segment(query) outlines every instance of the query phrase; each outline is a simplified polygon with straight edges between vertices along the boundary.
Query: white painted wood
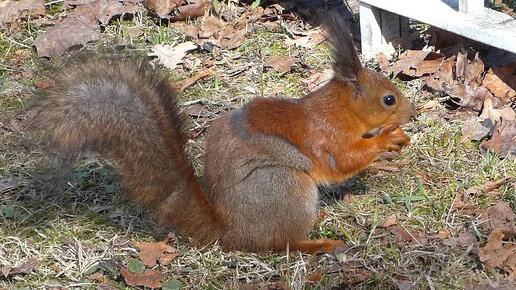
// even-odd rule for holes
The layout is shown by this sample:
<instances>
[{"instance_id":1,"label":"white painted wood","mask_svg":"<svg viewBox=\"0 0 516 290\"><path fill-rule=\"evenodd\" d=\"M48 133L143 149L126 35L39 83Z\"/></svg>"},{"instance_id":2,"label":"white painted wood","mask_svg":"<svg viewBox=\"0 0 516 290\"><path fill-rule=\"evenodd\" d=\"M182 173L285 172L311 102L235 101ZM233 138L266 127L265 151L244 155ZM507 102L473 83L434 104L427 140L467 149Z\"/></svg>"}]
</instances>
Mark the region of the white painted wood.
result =
<instances>
[{"instance_id":1,"label":"white painted wood","mask_svg":"<svg viewBox=\"0 0 516 290\"><path fill-rule=\"evenodd\" d=\"M506 14L487 8L483 8L481 12L464 14L458 11L458 0L384 0L361 0L360 5L361 13L363 5L370 10L377 8L391 12L409 18L414 19L457 34L513 53L516 53L516 19ZM377 50L380 46L366 46L365 54ZM367 23L368 17L364 21L364 25L368 25ZM363 23L361 14L361 25Z\"/></svg>"},{"instance_id":2,"label":"white painted wood","mask_svg":"<svg viewBox=\"0 0 516 290\"><path fill-rule=\"evenodd\" d=\"M362 51L363 55L365 53L369 54L380 49L382 45L383 37L381 32L380 21L380 9L371 6L366 4L361 3L359 7L360 19L361 41Z\"/></svg>"},{"instance_id":3,"label":"white painted wood","mask_svg":"<svg viewBox=\"0 0 516 290\"><path fill-rule=\"evenodd\" d=\"M484 0L458 0L458 4L459 12L468 14L468 13L472 14L479 13L483 12L484 8Z\"/></svg>"}]
</instances>

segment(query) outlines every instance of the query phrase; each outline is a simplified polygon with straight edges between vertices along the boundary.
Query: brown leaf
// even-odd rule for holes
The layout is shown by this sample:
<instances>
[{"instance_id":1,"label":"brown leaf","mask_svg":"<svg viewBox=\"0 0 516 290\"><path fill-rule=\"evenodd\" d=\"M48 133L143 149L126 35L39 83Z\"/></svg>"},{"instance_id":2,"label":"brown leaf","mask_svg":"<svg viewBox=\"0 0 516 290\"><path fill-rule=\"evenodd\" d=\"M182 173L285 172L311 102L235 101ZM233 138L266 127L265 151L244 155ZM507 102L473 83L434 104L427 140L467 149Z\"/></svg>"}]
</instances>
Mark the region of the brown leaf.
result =
<instances>
[{"instance_id":1,"label":"brown leaf","mask_svg":"<svg viewBox=\"0 0 516 290\"><path fill-rule=\"evenodd\" d=\"M503 229L512 232L516 232L516 226L515 221L516 215L511 208L508 203L500 201L495 205L489 208L483 213L481 218L483 222L481 225L483 229L487 231L491 231L495 229Z\"/></svg>"},{"instance_id":2,"label":"brown leaf","mask_svg":"<svg viewBox=\"0 0 516 290\"><path fill-rule=\"evenodd\" d=\"M391 66L389 70L392 71L394 76L397 76L400 72L404 71L404 74L411 75L413 76L414 74L410 72L410 69L415 67L422 63L425 58L431 51L413 50L406 50L400 57L400 59L392 66Z\"/></svg>"},{"instance_id":3,"label":"brown leaf","mask_svg":"<svg viewBox=\"0 0 516 290\"><path fill-rule=\"evenodd\" d=\"M389 227L397 224L397 218L394 216L389 216L391 217L384 218L380 223L378 226L380 228L387 228Z\"/></svg>"},{"instance_id":4,"label":"brown leaf","mask_svg":"<svg viewBox=\"0 0 516 290\"><path fill-rule=\"evenodd\" d=\"M299 62L299 59L289 56L274 56L267 59L264 64L264 67L270 67L274 68L277 72L284 73L290 71L292 67L294 64Z\"/></svg>"},{"instance_id":5,"label":"brown leaf","mask_svg":"<svg viewBox=\"0 0 516 290\"><path fill-rule=\"evenodd\" d=\"M423 75L435 73L439 68L444 59L444 55L440 53L433 52L429 52L426 56L422 62L416 65L414 65L415 71L416 72L412 75L415 76L423 76Z\"/></svg>"},{"instance_id":6,"label":"brown leaf","mask_svg":"<svg viewBox=\"0 0 516 290\"><path fill-rule=\"evenodd\" d=\"M185 35L190 37L193 39L198 39L199 37L199 27L194 25L184 25Z\"/></svg>"},{"instance_id":7,"label":"brown leaf","mask_svg":"<svg viewBox=\"0 0 516 290\"><path fill-rule=\"evenodd\" d=\"M393 225L386 228L401 241L414 241L414 238L407 230L400 226Z\"/></svg>"},{"instance_id":8,"label":"brown leaf","mask_svg":"<svg viewBox=\"0 0 516 290\"><path fill-rule=\"evenodd\" d=\"M431 88L438 91L448 90L455 86L455 81L453 77L453 70L455 63L455 55L442 61L437 71L427 79L426 84Z\"/></svg>"},{"instance_id":9,"label":"brown leaf","mask_svg":"<svg viewBox=\"0 0 516 290\"><path fill-rule=\"evenodd\" d=\"M160 257L166 256L166 253L177 253L176 249L172 247L161 242L154 243L152 242L143 242L137 244L138 248L140 249L139 256L140 259L146 267L151 267L155 266Z\"/></svg>"},{"instance_id":10,"label":"brown leaf","mask_svg":"<svg viewBox=\"0 0 516 290\"><path fill-rule=\"evenodd\" d=\"M207 39L213 36L213 37L218 38L218 34L221 30L227 26L229 25L225 22L216 17L212 16L208 16L204 21L203 25L201 27L199 34L199 38Z\"/></svg>"},{"instance_id":11,"label":"brown leaf","mask_svg":"<svg viewBox=\"0 0 516 290\"><path fill-rule=\"evenodd\" d=\"M179 15L169 18L173 21L181 21L185 20L189 18L195 18L199 17L204 16L205 12L207 8L211 7L211 3L200 0L200 1L193 4L186 5L178 7L178 9Z\"/></svg>"},{"instance_id":12,"label":"brown leaf","mask_svg":"<svg viewBox=\"0 0 516 290\"><path fill-rule=\"evenodd\" d=\"M240 30L236 31L230 39L226 42L224 42L224 44L226 47L226 48L231 50L239 47L244 44L247 40L246 36L245 38L246 32L245 28Z\"/></svg>"},{"instance_id":13,"label":"brown leaf","mask_svg":"<svg viewBox=\"0 0 516 290\"><path fill-rule=\"evenodd\" d=\"M196 44L192 42L185 42L175 46L169 45L164 45L160 44L156 45L151 48L152 52L148 55L153 55L158 57L160 63L162 63L167 69L172 70L176 68L178 64L182 63L184 58L188 52L197 48Z\"/></svg>"},{"instance_id":14,"label":"brown leaf","mask_svg":"<svg viewBox=\"0 0 516 290\"><path fill-rule=\"evenodd\" d=\"M0 270L4 276L5 277L7 278L8 277L13 266L14 265L8 264L4 266L0 269Z\"/></svg>"},{"instance_id":15,"label":"brown leaf","mask_svg":"<svg viewBox=\"0 0 516 290\"><path fill-rule=\"evenodd\" d=\"M302 47L310 49L312 49L319 44L323 42L326 38L324 31L321 29L319 30L313 31L311 32L307 35L299 37L297 37L294 40L288 39L284 42L289 46L293 45Z\"/></svg>"},{"instance_id":16,"label":"brown leaf","mask_svg":"<svg viewBox=\"0 0 516 290\"><path fill-rule=\"evenodd\" d=\"M186 80L177 83L177 85L179 88L179 92L182 92L187 88L195 83L200 79L209 76L214 76L215 74L214 72L207 70L205 70L198 73L192 77Z\"/></svg>"},{"instance_id":17,"label":"brown leaf","mask_svg":"<svg viewBox=\"0 0 516 290\"><path fill-rule=\"evenodd\" d=\"M435 237L441 239L445 239L450 237L451 235L451 234L448 230L444 229L439 229L438 232Z\"/></svg>"},{"instance_id":18,"label":"brown leaf","mask_svg":"<svg viewBox=\"0 0 516 290\"><path fill-rule=\"evenodd\" d=\"M91 41L99 40L100 36L100 29L94 14L91 12L83 11L82 16L74 17L67 17L61 22L52 27L48 28L44 34L37 37L33 44L37 48L38 57L42 57L59 56L65 52L70 47L78 45L83 45Z\"/></svg>"},{"instance_id":19,"label":"brown leaf","mask_svg":"<svg viewBox=\"0 0 516 290\"><path fill-rule=\"evenodd\" d=\"M22 264L22 265L15 267L11 269L9 275L12 276L16 275L17 274L30 274L38 264L38 261L34 258L29 258L27 262Z\"/></svg>"},{"instance_id":20,"label":"brown leaf","mask_svg":"<svg viewBox=\"0 0 516 290\"><path fill-rule=\"evenodd\" d=\"M455 246L468 247L472 244L476 243L477 242L477 238L476 237L473 233L469 232L463 232L458 235L458 237L450 237L443 240L443 244L450 246Z\"/></svg>"},{"instance_id":21,"label":"brown leaf","mask_svg":"<svg viewBox=\"0 0 516 290\"><path fill-rule=\"evenodd\" d=\"M501 118L501 122L497 122L497 126L495 127L494 132L490 140L483 142L480 146L480 150L485 151L491 149L501 157L507 157L511 159L516 159L516 120L509 121Z\"/></svg>"},{"instance_id":22,"label":"brown leaf","mask_svg":"<svg viewBox=\"0 0 516 290\"><path fill-rule=\"evenodd\" d=\"M478 117L481 119L490 119L490 121L494 124L497 122L505 120L509 121L513 121L516 120L516 112L512 109L508 107L501 108L497 109L494 108L493 102L493 98L487 98L484 102L482 112L480 116Z\"/></svg>"},{"instance_id":23,"label":"brown leaf","mask_svg":"<svg viewBox=\"0 0 516 290\"><path fill-rule=\"evenodd\" d=\"M184 0L145 0L144 3L147 8L148 9L152 12L156 13L159 17L164 18L166 18L174 9L187 2Z\"/></svg>"},{"instance_id":24,"label":"brown leaf","mask_svg":"<svg viewBox=\"0 0 516 290\"><path fill-rule=\"evenodd\" d=\"M4 180L0 180L0 194L8 192L21 186L22 185L22 181L20 179L14 178L8 178Z\"/></svg>"},{"instance_id":25,"label":"brown leaf","mask_svg":"<svg viewBox=\"0 0 516 290\"><path fill-rule=\"evenodd\" d=\"M309 91L313 91L323 86L331 80L331 79L334 75L334 71L331 69L325 69L322 71L318 71L312 72L310 76L306 79L301 81L307 85Z\"/></svg>"},{"instance_id":26,"label":"brown leaf","mask_svg":"<svg viewBox=\"0 0 516 290\"><path fill-rule=\"evenodd\" d=\"M161 287L162 283L162 276L160 271L150 269L146 269L143 274L132 273L125 267L120 270L120 273L124 278L127 284L131 286L142 286L152 288L157 288Z\"/></svg>"},{"instance_id":27,"label":"brown leaf","mask_svg":"<svg viewBox=\"0 0 516 290\"><path fill-rule=\"evenodd\" d=\"M512 242L505 242L502 240L516 236L515 232L500 228L497 228L491 232L488 238L488 241L484 247L479 249L478 255L480 260L486 263L487 266L491 268L499 268L508 272L511 277L516 276L516 243Z\"/></svg>"},{"instance_id":28,"label":"brown leaf","mask_svg":"<svg viewBox=\"0 0 516 290\"><path fill-rule=\"evenodd\" d=\"M458 105L463 108L467 108L471 109L475 111L480 111L486 99L492 98L492 94L484 87L474 87L460 84L456 86L451 90L447 91L448 95L455 98L459 99Z\"/></svg>"},{"instance_id":29,"label":"brown leaf","mask_svg":"<svg viewBox=\"0 0 516 290\"><path fill-rule=\"evenodd\" d=\"M170 254L166 254L159 258L159 261L160 265L166 266L170 265L171 261L175 259L179 254L180 253L172 253Z\"/></svg>"},{"instance_id":30,"label":"brown leaf","mask_svg":"<svg viewBox=\"0 0 516 290\"><path fill-rule=\"evenodd\" d=\"M509 100L516 97L516 92L514 88L516 88L516 63L504 66L500 68L490 68L484 78L482 85L488 88L491 93L496 96L500 98Z\"/></svg>"},{"instance_id":31,"label":"brown leaf","mask_svg":"<svg viewBox=\"0 0 516 290\"><path fill-rule=\"evenodd\" d=\"M464 84L466 85L473 86L477 86L480 84L478 81L479 78L484 71L484 64L479 58L478 53L477 53L472 61L468 61L464 71Z\"/></svg>"},{"instance_id":32,"label":"brown leaf","mask_svg":"<svg viewBox=\"0 0 516 290\"><path fill-rule=\"evenodd\" d=\"M478 196L488 193L496 189L502 185L506 184L513 181L514 179L515 178L509 176L493 182L489 182L483 185L479 186L474 186L466 190L466 194Z\"/></svg>"},{"instance_id":33,"label":"brown leaf","mask_svg":"<svg viewBox=\"0 0 516 290\"><path fill-rule=\"evenodd\" d=\"M469 138L470 140L479 141L484 138L490 135L495 127L495 124L489 119L480 119L476 117L471 118L465 121L462 127L462 132L463 138Z\"/></svg>"},{"instance_id":34,"label":"brown leaf","mask_svg":"<svg viewBox=\"0 0 516 290\"><path fill-rule=\"evenodd\" d=\"M45 0L25 0L23 1L0 1L0 28L4 28L7 27L7 24L13 23L22 18L26 18L30 10L30 18L38 18L45 15Z\"/></svg>"}]
</instances>

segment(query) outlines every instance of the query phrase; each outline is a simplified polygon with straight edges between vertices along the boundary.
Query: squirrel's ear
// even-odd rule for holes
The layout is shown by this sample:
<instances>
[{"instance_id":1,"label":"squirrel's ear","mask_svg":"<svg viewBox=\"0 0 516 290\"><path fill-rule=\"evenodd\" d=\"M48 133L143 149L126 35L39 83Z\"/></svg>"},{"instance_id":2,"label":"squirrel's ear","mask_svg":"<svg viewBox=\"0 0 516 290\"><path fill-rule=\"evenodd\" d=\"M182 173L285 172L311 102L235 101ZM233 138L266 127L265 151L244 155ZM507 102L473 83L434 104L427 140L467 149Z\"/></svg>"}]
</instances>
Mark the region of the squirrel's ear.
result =
<instances>
[{"instance_id":1,"label":"squirrel's ear","mask_svg":"<svg viewBox=\"0 0 516 290\"><path fill-rule=\"evenodd\" d=\"M343 16L330 12L317 15L326 31L327 38L330 42L333 56L333 66L335 73L335 77L344 82L358 82L358 75L362 68L352 37L345 20Z\"/></svg>"}]
</instances>

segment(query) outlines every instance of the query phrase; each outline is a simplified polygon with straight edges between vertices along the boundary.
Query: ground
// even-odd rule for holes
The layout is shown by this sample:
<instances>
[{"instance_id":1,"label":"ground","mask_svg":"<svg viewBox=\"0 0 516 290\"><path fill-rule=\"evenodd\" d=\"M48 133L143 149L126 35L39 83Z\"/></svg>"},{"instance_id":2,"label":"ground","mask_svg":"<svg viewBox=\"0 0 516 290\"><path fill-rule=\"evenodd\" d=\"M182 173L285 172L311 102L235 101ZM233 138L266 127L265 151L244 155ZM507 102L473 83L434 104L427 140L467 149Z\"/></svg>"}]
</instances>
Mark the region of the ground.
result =
<instances>
[{"instance_id":1,"label":"ground","mask_svg":"<svg viewBox=\"0 0 516 290\"><path fill-rule=\"evenodd\" d=\"M44 32L44 28L25 20L18 31L0 31L0 112L0 182L0 269L0 288L132 288L120 273L122 265L139 264L138 242L164 242L177 250L177 255L168 266L157 265L152 268L161 272L164 288L217 289L274 286L280 289L463 289L477 285L487 280L502 281L508 276L504 270L488 267L479 260L477 253L486 242L488 233L483 227L482 213L499 201L508 202L515 211L515 184L507 183L490 193L466 196L467 207L455 207L456 200L469 188L516 175L515 160L499 158L495 153L479 153L478 144L462 136L461 127L468 114L445 109L441 103L427 110L423 105L438 96L421 93L421 82L392 79L418 109L418 118L403 129L411 136L411 144L398 154L388 154L346 183L321 189L319 218L310 235L312 239L324 237L345 240L345 246L332 253L309 255L296 252L264 253L224 252L216 245L197 249L190 240L152 223L149 212L132 202L119 186L115 172L116 165L95 155L85 156L65 170L54 170L39 140L23 125L39 82L44 81L46 60L38 58L32 47L33 40ZM224 49L214 52L199 50L188 55L185 62L191 66L168 72L171 82L185 81L203 69L198 62L203 59L211 61L210 69L216 75L201 79L190 86L180 95L182 106L191 116L192 139L188 142L187 151L201 179L205 131L215 117L256 97L301 97L310 90L305 81L314 73L330 66L330 52L325 42L311 48L284 45L292 36L286 29L274 32L257 24L247 35L247 41L237 49ZM184 31L178 26L169 26L144 13L131 18L114 20L102 30L102 38L84 47L91 50L111 48L122 53L136 51L147 53L154 44L174 44L186 41ZM285 74L263 65L270 56L295 56L301 61ZM133 38L130 32L136 28L143 32ZM365 65L376 68L374 60ZM197 26L202 19L190 22Z\"/></svg>"}]
</instances>

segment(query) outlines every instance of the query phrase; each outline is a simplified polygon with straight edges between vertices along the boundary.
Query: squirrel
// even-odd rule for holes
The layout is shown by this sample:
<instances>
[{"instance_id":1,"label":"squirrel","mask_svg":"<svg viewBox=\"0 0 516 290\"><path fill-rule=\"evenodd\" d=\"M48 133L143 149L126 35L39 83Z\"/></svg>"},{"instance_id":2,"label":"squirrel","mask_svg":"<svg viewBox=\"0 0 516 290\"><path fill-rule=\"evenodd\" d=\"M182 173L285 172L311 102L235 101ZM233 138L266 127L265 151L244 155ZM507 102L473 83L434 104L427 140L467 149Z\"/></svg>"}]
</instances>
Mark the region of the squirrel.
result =
<instances>
[{"instance_id":1,"label":"squirrel","mask_svg":"<svg viewBox=\"0 0 516 290\"><path fill-rule=\"evenodd\" d=\"M385 151L398 151L411 140L398 126L408 122L415 112L410 102L385 76L362 66L350 34L342 20L333 16L327 19L325 27L332 48L334 76L327 84L299 99L273 98L254 98L239 109L226 113L211 124L206 136L205 185L203 190L184 151L186 137L184 117L179 110L177 96L164 76L144 61L128 61L115 57L91 57L73 62L54 74L55 85L45 92L39 103L40 110L36 118L38 124L47 134L49 146L62 156L73 157L80 152L93 151L117 162L121 185L138 202L150 208L158 224L175 227L181 234L191 237L201 246L218 241L224 250L241 250L250 252L296 250L308 253L329 252L342 245L343 241L326 239L310 240L305 237L315 222L319 186L344 181L365 167Z\"/></svg>"}]
</instances>

